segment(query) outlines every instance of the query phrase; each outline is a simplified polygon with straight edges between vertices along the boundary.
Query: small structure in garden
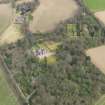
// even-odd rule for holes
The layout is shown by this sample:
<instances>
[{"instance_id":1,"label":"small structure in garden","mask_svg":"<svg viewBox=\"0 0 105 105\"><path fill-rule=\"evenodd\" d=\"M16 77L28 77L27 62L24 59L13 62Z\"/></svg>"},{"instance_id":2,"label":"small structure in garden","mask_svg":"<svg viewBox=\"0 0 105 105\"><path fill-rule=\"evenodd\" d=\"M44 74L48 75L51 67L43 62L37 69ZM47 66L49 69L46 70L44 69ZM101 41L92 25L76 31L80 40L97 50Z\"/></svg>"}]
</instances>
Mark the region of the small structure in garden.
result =
<instances>
[{"instance_id":1,"label":"small structure in garden","mask_svg":"<svg viewBox=\"0 0 105 105\"><path fill-rule=\"evenodd\" d=\"M40 58L40 59L46 57L50 56L54 53L47 51L49 50L47 50L43 48L39 48L38 50L33 50L33 52L34 56Z\"/></svg>"},{"instance_id":2,"label":"small structure in garden","mask_svg":"<svg viewBox=\"0 0 105 105\"><path fill-rule=\"evenodd\" d=\"M45 49L41 48L37 50L32 51L34 52L34 56L38 57L45 56L48 51Z\"/></svg>"},{"instance_id":3,"label":"small structure in garden","mask_svg":"<svg viewBox=\"0 0 105 105\"><path fill-rule=\"evenodd\" d=\"M20 12L21 15L27 14L26 13L31 11L32 10L32 6L31 5L33 4L29 3L25 3L17 5L16 10L16 11Z\"/></svg>"},{"instance_id":4,"label":"small structure in garden","mask_svg":"<svg viewBox=\"0 0 105 105\"><path fill-rule=\"evenodd\" d=\"M44 59L46 57L49 63L50 61L53 62L54 60L54 63L56 59L55 55L56 53L56 49L59 47L57 46L61 44L50 40L49 41L39 42L39 43L34 45L31 50L31 52L34 58L35 57L36 57L40 59Z\"/></svg>"}]
</instances>

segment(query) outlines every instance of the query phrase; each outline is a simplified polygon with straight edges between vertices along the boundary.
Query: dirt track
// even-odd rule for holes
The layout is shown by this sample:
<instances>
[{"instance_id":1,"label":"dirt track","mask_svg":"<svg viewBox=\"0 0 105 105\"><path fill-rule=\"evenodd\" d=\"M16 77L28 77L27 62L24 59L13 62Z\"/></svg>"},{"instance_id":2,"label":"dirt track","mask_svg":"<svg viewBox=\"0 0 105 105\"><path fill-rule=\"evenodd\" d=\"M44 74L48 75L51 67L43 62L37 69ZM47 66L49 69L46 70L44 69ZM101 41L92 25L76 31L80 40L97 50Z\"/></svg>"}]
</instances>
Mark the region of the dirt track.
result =
<instances>
[{"instance_id":1,"label":"dirt track","mask_svg":"<svg viewBox=\"0 0 105 105\"><path fill-rule=\"evenodd\" d=\"M44 32L52 30L54 27L55 29L55 25L56 25L61 21L63 21L71 17L73 17L76 12L78 8L77 3L72 0L38 0L40 1L40 5L39 6L33 14L34 20L31 22L30 29L35 32L37 31Z\"/></svg>"},{"instance_id":2,"label":"dirt track","mask_svg":"<svg viewBox=\"0 0 105 105\"><path fill-rule=\"evenodd\" d=\"M86 51L86 54L91 57L91 60L96 66L97 67L104 73L105 73L105 46L101 46L99 47L93 48Z\"/></svg>"}]
</instances>

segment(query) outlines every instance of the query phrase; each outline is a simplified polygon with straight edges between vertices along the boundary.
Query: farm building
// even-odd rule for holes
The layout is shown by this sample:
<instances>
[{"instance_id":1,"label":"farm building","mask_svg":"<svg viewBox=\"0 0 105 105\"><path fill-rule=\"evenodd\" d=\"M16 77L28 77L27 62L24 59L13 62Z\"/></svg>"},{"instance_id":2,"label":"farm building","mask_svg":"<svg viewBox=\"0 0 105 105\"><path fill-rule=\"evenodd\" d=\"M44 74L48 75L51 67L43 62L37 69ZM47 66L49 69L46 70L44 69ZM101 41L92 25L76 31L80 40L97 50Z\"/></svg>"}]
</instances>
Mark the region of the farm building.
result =
<instances>
[{"instance_id":1,"label":"farm building","mask_svg":"<svg viewBox=\"0 0 105 105\"><path fill-rule=\"evenodd\" d=\"M16 10L17 11L21 13L21 15L26 13L30 11L31 11L31 4L29 3L22 3L24 4L17 5Z\"/></svg>"},{"instance_id":2,"label":"farm building","mask_svg":"<svg viewBox=\"0 0 105 105\"><path fill-rule=\"evenodd\" d=\"M36 6L40 5L39 4L38 0L34 0L32 1L33 0L30 1L21 3L16 5L16 10L22 14L20 15L26 14L28 12L32 12L36 7Z\"/></svg>"}]
</instances>

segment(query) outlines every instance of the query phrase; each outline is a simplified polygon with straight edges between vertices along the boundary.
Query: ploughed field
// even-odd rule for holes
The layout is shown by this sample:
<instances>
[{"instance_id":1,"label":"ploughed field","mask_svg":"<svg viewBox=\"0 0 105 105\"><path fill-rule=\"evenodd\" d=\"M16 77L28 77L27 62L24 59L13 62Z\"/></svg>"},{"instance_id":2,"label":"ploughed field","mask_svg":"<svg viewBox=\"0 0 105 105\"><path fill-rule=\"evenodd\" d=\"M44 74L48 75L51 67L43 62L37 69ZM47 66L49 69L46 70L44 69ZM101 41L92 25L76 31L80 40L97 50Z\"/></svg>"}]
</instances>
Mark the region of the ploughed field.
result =
<instances>
[{"instance_id":1,"label":"ploughed field","mask_svg":"<svg viewBox=\"0 0 105 105\"><path fill-rule=\"evenodd\" d=\"M38 0L40 1L40 5L38 7L33 13L32 16L33 14L33 20L30 25L30 30L32 30L34 32L41 31L39 32L44 32L52 30L57 27L54 27L61 22L69 18L74 16L76 13L78 9L78 7L75 1L73 0Z\"/></svg>"},{"instance_id":2,"label":"ploughed field","mask_svg":"<svg viewBox=\"0 0 105 105\"><path fill-rule=\"evenodd\" d=\"M90 56L91 60L96 66L98 68L104 73L105 73L105 46L101 46L99 47L93 48L86 51L87 55Z\"/></svg>"},{"instance_id":3,"label":"ploughed field","mask_svg":"<svg viewBox=\"0 0 105 105\"><path fill-rule=\"evenodd\" d=\"M95 15L104 26L105 24L105 11L98 11L100 12L96 12Z\"/></svg>"},{"instance_id":4,"label":"ploughed field","mask_svg":"<svg viewBox=\"0 0 105 105\"><path fill-rule=\"evenodd\" d=\"M12 19L12 14L13 16L12 11L12 7L11 9L10 4L0 4L0 32L4 31L10 23Z\"/></svg>"}]
</instances>

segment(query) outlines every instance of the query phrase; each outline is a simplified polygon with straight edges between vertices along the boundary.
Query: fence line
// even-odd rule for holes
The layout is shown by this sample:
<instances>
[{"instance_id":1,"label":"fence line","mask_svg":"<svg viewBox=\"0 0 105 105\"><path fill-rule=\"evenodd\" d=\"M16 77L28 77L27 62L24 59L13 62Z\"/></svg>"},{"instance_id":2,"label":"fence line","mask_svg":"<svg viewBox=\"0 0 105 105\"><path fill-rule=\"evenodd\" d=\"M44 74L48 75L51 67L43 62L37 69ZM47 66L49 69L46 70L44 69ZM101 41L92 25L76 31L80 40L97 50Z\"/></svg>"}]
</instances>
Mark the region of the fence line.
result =
<instances>
[{"instance_id":1,"label":"fence line","mask_svg":"<svg viewBox=\"0 0 105 105\"><path fill-rule=\"evenodd\" d=\"M93 17L94 20L95 18L95 20L100 27L105 30L105 25L101 22L100 22L98 18L94 16L94 13L90 11L90 9L86 6L85 5L83 0L75 0L80 7L81 7L82 11L89 15Z\"/></svg>"},{"instance_id":2,"label":"fence line","mask_svg":"<svg viewBox=\"0 0 105 105\"><path fill-rule=\"evenodd\" d=\"M5 63L3 58L1 54L0 55L0 65L2 68L2 69L4 72L9 85L9 87L10 85L13 90L20 104L22 105L26 104L24 105L29 105L27 104L26 103L26 99L24 98L26 98L22 91L21 90L15 79L7 66L7 64Z\"/></svg>"}]
</instances>

